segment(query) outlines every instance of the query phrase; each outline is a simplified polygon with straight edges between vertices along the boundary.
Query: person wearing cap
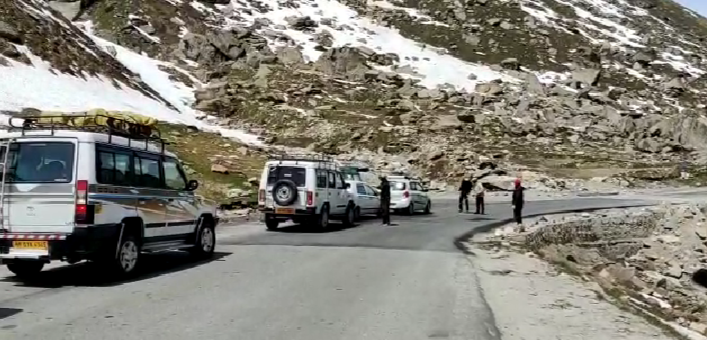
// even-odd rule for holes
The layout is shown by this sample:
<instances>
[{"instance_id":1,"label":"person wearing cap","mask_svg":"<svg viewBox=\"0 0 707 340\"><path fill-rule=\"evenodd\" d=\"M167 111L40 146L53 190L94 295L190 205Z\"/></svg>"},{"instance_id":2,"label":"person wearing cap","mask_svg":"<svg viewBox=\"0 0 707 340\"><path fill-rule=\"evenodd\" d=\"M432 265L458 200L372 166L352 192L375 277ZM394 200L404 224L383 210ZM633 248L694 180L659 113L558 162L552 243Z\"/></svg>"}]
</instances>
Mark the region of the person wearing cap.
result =
<instances>
[{"instance_id":1,"label":"person wearing cap","mask_svg":"<svg viewBox=\"0 0 707 340\"><path fill-rule=\"evenodd\" d=\"M516 179L514 184L514 188L512 196L512 204L514 219L519 226L522 225L522 211L524 203L524 189L521 184L521 179Z\"/></svg>"},{"instance_id":2,"label":"person wearing cap","mask_svg":"<svg viewBox=\"0 0 707 340\"><path fill-rule=\"evenodd\" d=\"M383 220L383 224L390 226L391 225L390 218L390 212L391 192L390 185L385 175L380 177L381 182L380 187L380 193L381 197L380 201L381 207L380 205L381 215Z\"/></svg>"}]
</instances>

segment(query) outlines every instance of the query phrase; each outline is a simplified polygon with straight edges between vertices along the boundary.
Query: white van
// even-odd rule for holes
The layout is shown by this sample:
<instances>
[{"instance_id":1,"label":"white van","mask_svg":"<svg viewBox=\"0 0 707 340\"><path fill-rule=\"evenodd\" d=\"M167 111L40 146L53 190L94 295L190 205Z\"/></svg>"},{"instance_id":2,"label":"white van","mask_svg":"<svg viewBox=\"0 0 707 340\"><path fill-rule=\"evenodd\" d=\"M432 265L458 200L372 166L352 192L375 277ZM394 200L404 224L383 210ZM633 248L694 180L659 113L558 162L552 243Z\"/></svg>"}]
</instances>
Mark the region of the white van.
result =
<instances>
[{"instance_id":1,"label":"white van","mask_svg":"<svg viewBox=\"0 0 707 340\"><path fill-rule=\"evenodd\" d=\"M179 249L189 250L201 256L213 255L215 247L215 228L218 222L215 207L205 203L193 194L198 184L195 180L188 181L180 163L175 155L164 150L165 142L150 131L151 136L138 136L116 132L113 128L98 125L77 127L59 123L39 124L28 119L20 126L13 126L0 133L0 160L2 168L0 188L0 262L18 276L29 275L39 272L50 260L62 260L71 263L83 260L99 261L110 266L121 274L133 273L140 262L140 253Z\"/></svg>"},{"instance_id":2,"label":"white van","mask_svg":"<svg viewBox=\"0 0 707 340\"><path fill-rule=\"evenodd\" d=\"M265 223L268 230L275 230L281 222L291 220L296 223L311 223L322 229L328 228L330 219L339 219L347 226L353 225L355 218L355 200L348 191L350 185L345 182L344 177L336 162L329 157L316 155L284 155L276 159L272 159L266 162L261 177L259 191L259 209L264 213Z\"/></svg>"}]
</instances>

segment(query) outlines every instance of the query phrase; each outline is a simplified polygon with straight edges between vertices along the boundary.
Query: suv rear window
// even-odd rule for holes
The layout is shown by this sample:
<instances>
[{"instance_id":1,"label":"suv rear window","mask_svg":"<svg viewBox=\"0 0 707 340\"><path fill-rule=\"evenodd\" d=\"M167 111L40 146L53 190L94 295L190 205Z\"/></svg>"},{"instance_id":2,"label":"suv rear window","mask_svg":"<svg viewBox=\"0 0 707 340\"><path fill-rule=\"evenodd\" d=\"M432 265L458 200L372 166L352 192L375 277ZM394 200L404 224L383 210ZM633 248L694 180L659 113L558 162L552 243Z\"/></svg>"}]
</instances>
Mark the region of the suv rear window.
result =
<instances>
[{"instance_id":1,"label":"suv rear window","mask_svg":"<svg viewBox=\"0 0 707 340\"><path fill-rule=\"evenodd\" d=\"M11 144L8 159L6 181L14 183L66 183L71 182L73 175L75 144L67 142L28 142L26 143L17 143ZM0 156L4 158L4 147Z\"/></svg>"},{"instance_id":2,"label":"suv rear window","mask_svg":"<svg viewBox=\"0 0 707 340\"><path fill-rule=\"evenodd\" d=\"M400 182L392 181L390 182L391 190L405 190L406 188L406 183L404 182Z\"/></svg>"},{"instance_id":3,"label":"suv rear window","mask_svg":"<svg viewBox=\"0 0 707 340\"><path fill-rule=\"evenodd\" d=\"M285 166L277 166L273 167L270 167L268 172L267 183L268 185L272 185L276 182L280 180L289 180L294 182L297 187L305 187L306 181L306 169L301 167Z\"/></svg>"}]
</instances>

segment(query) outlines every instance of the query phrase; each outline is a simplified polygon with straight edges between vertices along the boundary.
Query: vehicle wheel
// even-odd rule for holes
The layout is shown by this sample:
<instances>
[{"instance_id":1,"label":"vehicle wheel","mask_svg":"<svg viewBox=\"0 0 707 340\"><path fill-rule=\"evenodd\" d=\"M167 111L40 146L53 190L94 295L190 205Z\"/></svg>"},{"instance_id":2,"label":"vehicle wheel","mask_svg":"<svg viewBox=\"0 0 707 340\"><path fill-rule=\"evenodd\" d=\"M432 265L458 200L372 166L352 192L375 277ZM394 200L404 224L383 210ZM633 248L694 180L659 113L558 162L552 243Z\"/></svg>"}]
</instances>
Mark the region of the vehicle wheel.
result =
<instances>
[{"instance_id":1,"label":"vehicle wheel","mask_svg":"<svg viewBox=\"0 0 707 340\"><path fill-rule=\"evenodd\" d=\"M361 217L361 212L360 207L356 207L354 211L354 220L356 221L360 221Z\"/></svg>"},{"instance_id":2,"label":"vehicle wheel","mask_svg":"<svg viewBox=\"0 0 707 340\"><path fill-rule=\"evenodd\" d=\"M317 228L321 230L327 229L329 225L329 210L328 206L323 206L321 212L318 217L317 224Z\"/></svg>"},{"instance_id":3,"label":"vehicle wheel","mask_svg":"<svg viewBox=\"0 0 707 340\"><path fill-rule=\"evenodd\" d=\"M343 221L344 227L350 227L354 225L355 219L355 209L357 209L350 206L346 209L344 220Z\"/></svg>"},{"instance_id":4,"label":"vehicle wheel","mask_svg":"<svg viewBox=\"0 0 707 340\"><path fill-rule=\"evenodd\" d=\"M414 203L412 202L411 201L406 211L406 214L409 215L414 215L415 212Z\"/></svg>"},{"instance_id":5,"label":"vehicle wheel","mask_svg":"<svg viewBox=\"0 0 707 340\"><path fill-rule=\"evenodd\" d=\"M425 214L430 214L431 212L431 201L428 201L428 202L425 208L424 213Z\"/></svg>"},{"instance_id":6,"label":"vehicle wheel","mask_svg":"<svg viewBox=\"0 0 707 340\"><path fill-rule=\"evenodd\" d=\"M124 276L128 276L136 272L136 269L139 263L141 249L139 244L134 236L129 234L124 234L120 243L117 256L114 260L114 268L117 275Z\"/></svg>"},{"instance_id":7,"label":"vehicle wheel","mask_svg":"<svg viewBox=\"0 0 707 340\"><path fill-rule=\"evenodd\" d=\"M214 254L215 250L216 240L215 231L213 226L209 221L203 220L203 225L196 238L196 242L194 247L191 252L194 256L201 258L209 258Z\"/></svg>"},{"instance_id":8,"label":"vehicle wheel","mask_svg":"<svg viewBox=\"0 0 707 340\"><path fill-rule=\"evenodd\" d=\"M271 231L275 230L278 228L279 222L277 219L267 216L265 218L266 229Z\"/></svg>"},{"instance_id":9,"label":"vehicle wheel","mask_svg":"<svg viewBox=\"0 0 707 340\"><path fill-rule=\"evenodd\" d=\"M18 277L22 278L26 278L31 277L39 273L43 269L44 263L37 261L18 261L16 262L7 264L7 268Z\"/></svg>"}]
</instances>

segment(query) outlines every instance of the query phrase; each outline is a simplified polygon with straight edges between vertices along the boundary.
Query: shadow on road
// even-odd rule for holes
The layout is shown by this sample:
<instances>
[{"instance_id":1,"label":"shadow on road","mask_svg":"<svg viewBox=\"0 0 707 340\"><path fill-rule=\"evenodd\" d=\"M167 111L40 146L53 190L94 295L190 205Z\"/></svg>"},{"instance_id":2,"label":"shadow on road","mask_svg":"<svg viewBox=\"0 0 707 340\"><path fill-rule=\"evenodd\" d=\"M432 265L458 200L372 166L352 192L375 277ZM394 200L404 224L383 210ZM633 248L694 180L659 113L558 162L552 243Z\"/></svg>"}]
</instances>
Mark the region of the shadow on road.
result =
<instances>
[{"instance_id":1,"label":"shadow on road","mask_svg":"<svg viewBox=\"0 0 707 340\"><path fill-rule=\"evenodd\" d=\"M14 315L19 313L23 311L22 309L12 308L4 308L0 307L0 319L3 319Z\"/></svg>"},{"instance_id":2,"label":"shadow on road","mask_svg":"<svg viewBox=\"0 0 707 340\"><path fill-rule=\"evenodd\" d=\"M204 260L194 260L190 253L174 251L155 254L143 254L138 272L129 279L115 279L104 266L90 262L86 262L54 268L40 272L36 277L23 279L13 276L1 278L0 281L13 282L18 286L45 288L58 288L68 286L101 287L108 287L136 281L144 280L192 268L215 261L220 261L232 253L222 252L215 252L212 258Z\"/></svg>"},{"instance_id":3,"label":"shadow on road","mask_svg":"<svg viewBox=\"0 0 707 340\"><path fill-rule=\"evenodd\" d=\"M329 226L325 229L321 229L313 224L295 224L284 226L274 230L268 230L269 232L280 233L285 233L316 234L338 232L342 231L347 229L356 227L358 223L353 226L349 227L345 227L343 223L334 223L330 222Z\"/></svg>"}]
</instances>

